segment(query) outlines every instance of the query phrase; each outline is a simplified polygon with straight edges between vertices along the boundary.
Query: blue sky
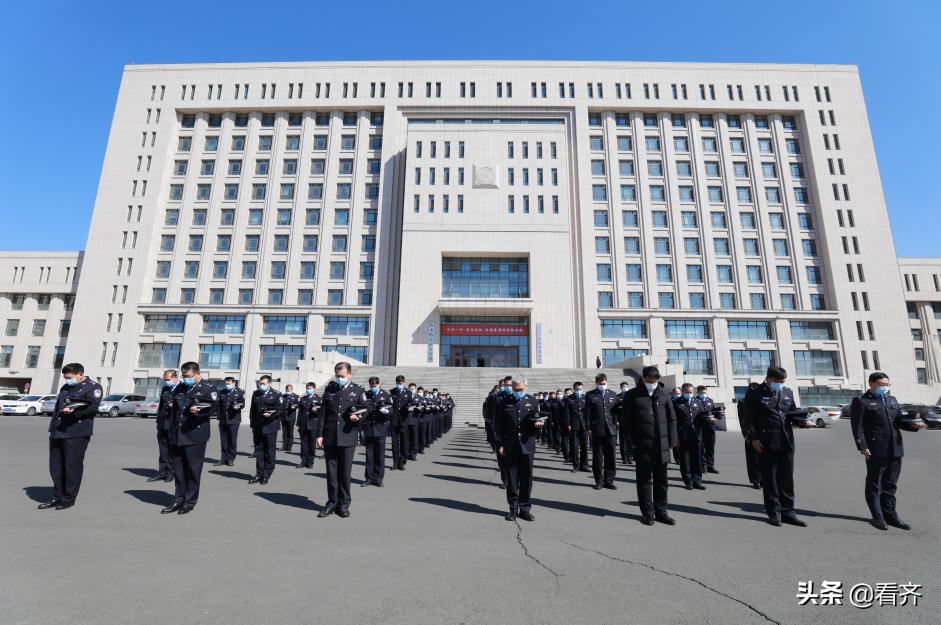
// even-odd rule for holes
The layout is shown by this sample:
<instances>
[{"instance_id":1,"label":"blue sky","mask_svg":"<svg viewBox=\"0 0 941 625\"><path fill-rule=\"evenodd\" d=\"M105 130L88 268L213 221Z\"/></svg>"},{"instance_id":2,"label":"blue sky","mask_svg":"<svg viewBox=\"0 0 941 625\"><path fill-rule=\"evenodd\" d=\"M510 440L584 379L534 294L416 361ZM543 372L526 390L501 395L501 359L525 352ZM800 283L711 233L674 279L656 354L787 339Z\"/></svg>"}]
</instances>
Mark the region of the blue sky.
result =
<instances>
[{"instance_id":1,"label":"blue sky","mask_svg":"<svg viewBox=\"0 0 941 625\"><path fill-rule=\"evenodd\" d=\"M0 117L4 131L0 144L2 249L78 249L84 246L121 73L124 64L226 61L373 59L544 59L829 63L854 63L860 68L898 254L939 257L941 190L939 174L941 68L941 2L827 0L750 3L725 1L621 2L411 2L307 3L224 2L31 2L11 3L4 11L5 32L0 41Z\"/></svg>"}]
</instances>

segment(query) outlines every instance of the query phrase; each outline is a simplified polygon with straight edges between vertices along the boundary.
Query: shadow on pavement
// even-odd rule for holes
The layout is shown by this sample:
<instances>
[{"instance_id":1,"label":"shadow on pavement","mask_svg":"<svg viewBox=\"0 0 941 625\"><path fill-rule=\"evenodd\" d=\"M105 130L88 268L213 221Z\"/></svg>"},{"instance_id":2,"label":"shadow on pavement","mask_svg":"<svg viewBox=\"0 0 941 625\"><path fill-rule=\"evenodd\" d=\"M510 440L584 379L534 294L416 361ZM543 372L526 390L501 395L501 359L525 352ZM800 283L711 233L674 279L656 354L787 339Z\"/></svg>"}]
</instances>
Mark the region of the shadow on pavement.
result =
<instances>
[{"instance_id":1,"label":"shadow on pavement","mask_svg":"<svg viewBox=\"0 0 941 625\"><path fill-rule=\"evenodd\" d=\"M466 512L503 516L505 512L501 510L486 508L477 504L450 499L438 498L429 498L415 497L408 500L410 501L434 505L461 511Z\"/></svg>"},{"instance_id":2,"label":"shadow on pavement","mask_svg":"<svg viewBox=\"0 0 941 625\"><path fill-rule=\"evenodd\" d=\"M275 504L288 506L306 510L319 512L323 508L305 496L289 493L265 492L255 492L254 494L259 497Z\"/></svg>"},{"instance_id":3,"label":"shadow on pavement","mask_svg":"<svg viewBox=\"0 0 941 625\"><path fill-rule=\"evenodd\" d=\"M52 500L55 495L55 491L53 487L49 486L28 486L23 488L23 489L28 497L35 502L44 503Z\"/></svg>"},{"instance_id":4,"label":"shadow on pavement","mask_svg":"<svg viewBox=\"0 0 941 625\"><path fill-rule=\"evenodd\" d=\"M236 471L218 470L209 470L208 473L217 475L228 478L248 480L252 478L254 474L250 474Z\"/></svg>"},{"instance_id":5,"label":"shadow on pavement","mask_svg":"<svg viewBox=\"0 0 941 625\"><path fill-rule=\"evenodd\" d=\"M174 500L174 495L165 491L151 490L128 490L124 493L131 495L141 502L165 507L171 504Z\"/></svg>"},{"instance_id":6,"label":"shadow on pavement","mask_svg":"<svg viewBox=\"0 0 941 625\"><path fill-rule=\"evenodd\" d=\"M126 467L121 470L123 470L138 476L145 477L149 478L157 475L158 471L154 469L146 468L132 468Z\"/></svg>"}]
</instances>

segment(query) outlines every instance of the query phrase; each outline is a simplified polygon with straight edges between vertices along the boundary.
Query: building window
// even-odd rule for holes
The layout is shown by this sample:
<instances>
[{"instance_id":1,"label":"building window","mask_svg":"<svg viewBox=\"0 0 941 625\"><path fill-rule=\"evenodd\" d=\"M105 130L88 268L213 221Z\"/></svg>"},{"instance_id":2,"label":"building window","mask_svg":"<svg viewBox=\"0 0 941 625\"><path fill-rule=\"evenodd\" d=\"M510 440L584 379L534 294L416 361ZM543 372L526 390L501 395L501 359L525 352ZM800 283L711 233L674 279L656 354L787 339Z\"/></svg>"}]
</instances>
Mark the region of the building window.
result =
<instances>
[{"instance_id":1,"label":"building window","mask_svg":"<svg viewBox=\"0 0 941 625\"><path fill-rule=\"evenodd\" d=\"M142 368L173 368L179 366L180 360L181 345L177 343L149 343L149 344L139 344L139 357L138 366Z\"/></svg>"},{"instance_id":2,"label":"building window","mask_svg":"<svg viewBox=\"0 0 941 625\"><path fill-rule=\"evenodd\" d=\"M766 321L728 320L729 338L733 340L771 340L772 338L770 323Z\"/></svg>"},{"instance_id":3,"label":"building window","mask_svg":"<svg viewBox=\"0 0 941 625\"><path fill-rule=\"evenodd\" d=\"M528 281L528 258L475 258L447 257L442 259L442 297L479 298L529 298Z\"/></svg>"},{"instance_id":4,"label":"building window","mask_svg":"<svg viewBox=\"0 0 941 625\"><path fill-rule=\"evenodd\" d=\"M202 367L208 369L237 370L241 364L241 352L242 346L239 344L200 344L199 361Z\"/></svg>"},{"instance_id":5,"label":"building window","mask_svg":"<svg viewBox=\"0 0 941 625\"><path fill-rule=\"evenodd\" d=\"M601 319L601 330L602 338L610 339L621 338L631 338L642 339L647 338L647 328L646 321L638 319Z\"/></svg>"},{"instance_id":6,"label":"building window","mask_svg":"<svg viewBox=\"0 0 941 625\"><path fill-rule=\"evenodd\" d=\"M733 375L740 376L753 376L764 375L769 367L775 365L775 352L770 350L731 350L731 358Z\"/></svg>"},{"instance_id":7,"label":"building window","mask_svg":"<svg viewBox=\"0 0 941 625\"><path fill-rule=\"evenodd\" d=\"M798 376L828 376L837 377L841 375L841 372L838 353L834 351L810 350L795 350L794 355L796 366Z\"/></svg>"},{"instance_id":8,"label":"building window","mask_svg":"<svg viewBox=\"0 0 941 625\"><path fill-rule=\"evenodd\" d=\"M667 319L665 323L666 338L671 339L710 339L710 333L708 321L704 320L671 320Z\"/></svg>"},{"instance_id":9,"label":"building window","mask_svg":"<svg viewBox=\"0 0 941 625\"><path fill-rule=\"evenodd\" d=\"M791 321L790 325L792 340L812 341L813 340L834 340L834 330L831 322L821 321Z\"/></svg>"},{"instance_id":10,"label":"building window","mask_svg":"<svg viewBox=\"0 0 941 625\"><path fill-rule=\"evenodd\" d=\"M264 315L263 320L263 329L262 333L266 335L305 335L307 328L307 316Z\"/></svg>"},{"instance_id":11,"label":"building window","mask_svg":"<svg viewBox=\"0 0 941 625\"><path fill-rule=\"evenodd\" d=\"M345 336L369 336L369 317L329 316L324 317L324 334L332 336L336 335Z\"/></svg>"},{"instance_id":12,"label":"building window","mask_svg":"<svg viewBox=\"0 0 941 625\"><path fill-rule=\"evenodd\" d=\"M260 349L260 355L259 368L263 370L274 371L292 370L296 368L299 361L304 359L304 347L297 345L262 345Z\"/></svg>"},{"instance_id":13,"label":"building window","mask_svg":"<svg viewBox=\"0 0 941 625\"><path fill-rule=\"evenodd\" d=\"M677 364L682 366L684 374L703 375L714 375L712 351L708 350L684 349L672 349L667 351L668 361L672 364Z\"/></svg>"}]
</instances>

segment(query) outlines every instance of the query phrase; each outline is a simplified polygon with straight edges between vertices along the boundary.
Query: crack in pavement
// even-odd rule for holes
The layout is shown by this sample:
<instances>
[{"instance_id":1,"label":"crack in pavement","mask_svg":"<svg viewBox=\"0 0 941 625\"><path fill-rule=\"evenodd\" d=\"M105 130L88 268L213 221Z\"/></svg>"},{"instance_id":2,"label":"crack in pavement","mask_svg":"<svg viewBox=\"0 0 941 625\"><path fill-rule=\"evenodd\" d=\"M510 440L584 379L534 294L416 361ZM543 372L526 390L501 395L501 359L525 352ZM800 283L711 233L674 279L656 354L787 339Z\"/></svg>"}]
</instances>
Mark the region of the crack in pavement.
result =
<instances>
[{"instance_id":1,"label":"crack in pavement","mask_svg":"<svg viewBox=\"0 0 941 625\"><path fill-rule=\"evenodd\" d=\"M528 548L522 538L522 527L518 520L514 520L517 527L517 532L516 539L526 557L530 559L554 576L557 591L560 590L560 583L559 579L561 575L530 553Z\"/></svg>"},{"instance_id":2,"label":"crack in pavement","mask_svg":"<svg viewBox=\"0 0 941 625\"><path fill-rule=\"evenodd\" d=\"M692 582L711 592L735 602L747 608L767 621L776 625L782 625L780 621L775 620L757 608L746 602L710 586L695 578L678 573L664 570L643 562L630 560L609 555L603 552L590 549L562 540L559 541L574 548L601 556L618 562L625 563L646 568L665 575L682 579Z\"/></svg>"}]
</instances>

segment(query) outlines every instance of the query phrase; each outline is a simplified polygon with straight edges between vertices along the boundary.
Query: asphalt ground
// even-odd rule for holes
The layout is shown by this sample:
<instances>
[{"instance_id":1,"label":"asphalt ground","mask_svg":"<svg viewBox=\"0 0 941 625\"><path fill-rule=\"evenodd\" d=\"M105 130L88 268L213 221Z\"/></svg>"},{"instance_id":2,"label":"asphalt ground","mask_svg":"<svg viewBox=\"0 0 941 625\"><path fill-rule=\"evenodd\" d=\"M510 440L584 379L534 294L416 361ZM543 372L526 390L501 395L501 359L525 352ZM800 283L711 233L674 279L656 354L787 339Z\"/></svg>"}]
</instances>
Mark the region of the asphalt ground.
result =
<instances>
[{"instance_id":1,"label":"asphalt ground","mask_svg":"<svg viewBox=\"0 0 941 625\"><path fill-rule=\"evenodd\" d=\"M481 430L455 428L403 472L387 472L383 489L354 487L350 518L315 518L326 498L322 457L312 470L294 468L298 455L280 453L275 473L267 486L246 484L255 469L247 454L251 432L242 426L235 467L205 467L199 504L191 515L161 515L159 509L171 501L172 484L146 482L157 464L154 421L134 418L100 419L88 450L82 491L74 509L38 511L36 505L52 496L47 460L46 417L0 417L0 623L17 625L246 624L380 623L384 624L581 623L737 624L742 623L941 623L941 497L941 430L907 434L898 510L915 528L882 532L870 526L863 496L864 464L852 442L847 421L824 430L797 431L797 506L808 528L767 526L758 492L747 484L740 433L720 433L716 449L720 475L707 475L707 491L684 491L676 465L670 465L670 509L678 525L646 527L639 522L633 467L618 466L617 491L594 491L589 473L571 473L555 453L540 446L536 460L533 523L504 521L505 495ZM919 605L859 607L850 606L849 591L855 583L921 584ZM843 605L798 605L798 582L842 581ZM362 449L354 466L354 483L363 475ZM218 435L214 431L207 457L218 454Z\"/></svg>"}]
</instances>

